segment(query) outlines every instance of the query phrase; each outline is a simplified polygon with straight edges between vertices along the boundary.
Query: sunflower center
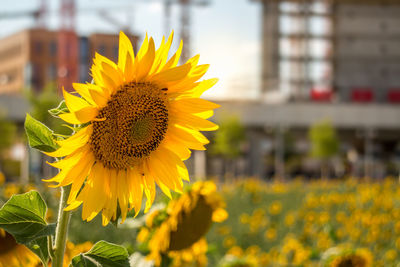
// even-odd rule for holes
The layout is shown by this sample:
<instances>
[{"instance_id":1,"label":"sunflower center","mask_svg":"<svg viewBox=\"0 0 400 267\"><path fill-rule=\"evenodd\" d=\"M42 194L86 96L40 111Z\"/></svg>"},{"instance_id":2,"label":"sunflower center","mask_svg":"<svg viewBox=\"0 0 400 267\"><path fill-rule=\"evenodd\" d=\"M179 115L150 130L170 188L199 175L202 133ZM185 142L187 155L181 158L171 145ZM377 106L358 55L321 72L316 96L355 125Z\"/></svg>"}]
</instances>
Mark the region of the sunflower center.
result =
<instances>
[{"instance_id":1,"label":"sunflower center","mask_svg":"<svg viewBox=\"0 0 400 267\"><path fill-rule=\"evenodd\" d=\"M196 242L203 236L206 234L212 223L212 215L213 211L212 207L208 204L203 196L199 196L196 205L192 210L187 213L183 213L181 219L178 223L176 231L171 231L170 235L170 239L169 250L174 251L180 250L188 248Z\"/></svg>"},{"instance_id":2,"label":"sunflower center","mask_svg":"<svg viewBox=\"0 0 400 267\"><path fill-rule=\"evenodd\" d=\"M97 118L106 120L93 122L93 131L90 141L91 148L95 156L96 160L102 162L104 166L110 168L123 169L135 165L142 159L149 156L151 152L156 150L159 145L164 138L168 125L168 111L166 94L158 87L150 83L139 83L132 82L122 85L119 89L111 98L105 107L99 111Z\"/></svg>"},{"instance_id":3,"label":"sunflower center","mask_svg":"<svg viewBox=\"0 0 400 267\"><path fill-rule=\"evenodd\" d=\"M131 131L132 137L132 139L136 141L138 143L144 143L149 140L149 138L155 126L154 118L151 116L147 116L142 119L136 120L138 121L133 122Z\"/></svg>"}]
</instances>

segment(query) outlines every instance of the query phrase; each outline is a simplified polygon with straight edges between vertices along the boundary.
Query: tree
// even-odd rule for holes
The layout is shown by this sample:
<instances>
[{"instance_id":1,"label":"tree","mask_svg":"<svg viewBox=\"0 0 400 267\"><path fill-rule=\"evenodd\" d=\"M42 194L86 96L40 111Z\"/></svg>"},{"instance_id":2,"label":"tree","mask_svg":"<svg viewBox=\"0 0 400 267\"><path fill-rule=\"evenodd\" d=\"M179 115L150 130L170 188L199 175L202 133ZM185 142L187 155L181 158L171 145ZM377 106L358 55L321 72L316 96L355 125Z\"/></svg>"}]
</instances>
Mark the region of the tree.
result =
<instances>
[{"instance_id":1,"label":"tree","mask_svg":"<svg viewBox=\"0 0 400 267\"><path fill-rule=\"evenodd\" d=\"M71 132L71 130L63 125L63 121L59 119L52 116L48 111L49 110L57 107L60 103L61 99L57 92L56 86L53 84L48 84L43 90L43 91L38 94L29 93L28 98L32 106L31 114L36 120L40 121L46 125L56 133L69 135Z\"/></svg>"},{"instance_id":2,"label":"tree","mask_svg":"<svg viewBox=\"0 0 400 267\"><path fill-rule=\"evenodd\" d=\"M338 153L339 147L339 143L336 132L332 124L329 120L322 120L324 121L317 122L310 128L309 132L309 136L311 144L311 156L320 160L321 162L321 174L322 178L327 178L328 174L329 160Z\"/></svg>"},{"instance_id":3,"label":"tree","mask_svg":"<svg viewBox=\"0 0 400 267\"><path fill-rule=\"evenodd\" d=\"M0 116L0 158L4 150L10 147L14 142L16 134L17 128L15 124L5 119L4 117Z\"/></svg>"},{"instance_id":4,"label":"tree","mask_svg":"<svg viewBox=\"0 0 400 267\"><path fill-rule=\"evenodd\" d=\"M245 128L241 123L238 117L232 116L229 117L225 116L221 121L219 125L219 130L215 134L213 141L211 145L210 152L215 155L220 156L224 160L225 170L227 172L234 172L231 168L227 168L228 164L233 166L234 160L238 158L242 154L241 148L245 139Z\"/></svg>"}]
</instances>

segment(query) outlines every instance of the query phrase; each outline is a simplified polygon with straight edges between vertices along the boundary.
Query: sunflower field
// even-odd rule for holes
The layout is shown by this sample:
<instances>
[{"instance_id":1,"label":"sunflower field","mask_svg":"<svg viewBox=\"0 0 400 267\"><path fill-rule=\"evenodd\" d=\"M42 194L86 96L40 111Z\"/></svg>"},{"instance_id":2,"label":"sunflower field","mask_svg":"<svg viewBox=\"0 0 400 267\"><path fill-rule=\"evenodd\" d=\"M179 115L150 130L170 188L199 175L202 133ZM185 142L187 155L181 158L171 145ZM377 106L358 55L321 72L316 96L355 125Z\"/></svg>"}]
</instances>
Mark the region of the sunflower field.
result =
<instances>
[{"instance_id":1,"label":"sunflower field","mask_svg":"<svg viewBox=\"0 0 400 267\"><path fill-rule=\"evenodd\" d=\"M214 186L214 182L194 183L195 190L190 189L191 194L173 195L173 200L163 197L156 198L156 203L149 213L139 215L134 219L128 218L124 224L101 226L101 218L96 218L90 222L81 223L80 212L73 213L65 257L69 260L78 254L88 251L92 244L100 240L122 244L133 258L154 253L153 247L157 244L158 250L162 249L161 243L168 235L162 231L170 231L164 226L173 224L176 217L166 214L177 214L188 203L194 203L190 198L197 198L195 191L202 192L206 200L197 210L199 215L194 215L193 220L188 222L197 226L176 233L175 237L170 235L171 243L180 246L188 240L187 236L190 232L196 241L191 240L191 248L168 253L169 261L162 260L164 266L295 266L396 266L400 259L400 191L397 180L390 178L377 182L354 180L356 179L328 181L304 181L300 179L288 182L266 182L252 177ZM33 185L23 186L6 182L1 188L1 205L13 194L35 189ZM58 197L55 191L37 187L49 204ZM201 227L208 212L215 213L209 232ZM49 221L53 221L58 207L50 205L46 215ZM204 203L213 201L212 210L207 210ZM208 198L214 193L219 197ZM154 233L155 238L148 243ZM158 251L155 257L163 254ZM214 192L217 187L219 192ZM64 265L68 266L65 260Z\"/></svg>"}]
</instances>

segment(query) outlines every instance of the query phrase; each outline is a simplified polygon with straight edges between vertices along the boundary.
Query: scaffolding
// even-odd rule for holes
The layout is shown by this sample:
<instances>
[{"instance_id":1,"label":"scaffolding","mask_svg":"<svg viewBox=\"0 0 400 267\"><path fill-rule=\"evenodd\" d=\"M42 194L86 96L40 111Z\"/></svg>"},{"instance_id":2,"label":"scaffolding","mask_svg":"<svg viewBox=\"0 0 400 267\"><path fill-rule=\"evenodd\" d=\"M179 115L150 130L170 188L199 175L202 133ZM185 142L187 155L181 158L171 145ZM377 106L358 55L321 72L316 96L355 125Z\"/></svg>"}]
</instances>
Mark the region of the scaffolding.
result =
<instances>
[{"instance_id":1,"label":"scaffolding","mask_svg":"<svg viewBox=\"0 0 400 267\"><path fill-rule=\"evenodd\" d=\"M262 92L266 93L272 90L277 90L289 95L292 101L303 101L307 100L331 102L336 100L343 101L356 101L361 102L384 101L390 93L396 98L398 92L385 92L394 86L400 88L400 81L394 77L385 80L383 76L389 76L397 70L400 66L398 51L394 47L400 47L400 1L395 0L257 0L263 4L262 28ZM378 61L382 66L381 69L367 67ZM385 62L380 62L381 58L385 58ZM374 25L373 30L369 25Z\"/></svg>"}]
</instances>

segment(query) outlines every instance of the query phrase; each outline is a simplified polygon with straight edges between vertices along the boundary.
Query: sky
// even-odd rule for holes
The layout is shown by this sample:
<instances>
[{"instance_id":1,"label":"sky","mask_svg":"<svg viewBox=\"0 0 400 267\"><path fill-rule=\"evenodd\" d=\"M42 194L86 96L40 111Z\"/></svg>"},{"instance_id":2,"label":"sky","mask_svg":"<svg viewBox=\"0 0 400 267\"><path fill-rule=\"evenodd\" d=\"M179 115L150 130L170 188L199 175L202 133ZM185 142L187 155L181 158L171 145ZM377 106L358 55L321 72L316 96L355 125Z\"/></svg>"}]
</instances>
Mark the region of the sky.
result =
<instances>
[{"instance_id":1,"label":"sky","mask_svg":"<svg viewBox=\"0 0 400 267\"><path fill-rule=\"evenodd\" d=\"M191 55L200 54L200 64L210 64L210 68L205 78L217 77L221 80L204 95L208 98L223 99L240 98L248 98L253 99L258 97L260 79L260 74L261 28L261 4L248 0L210 0L208 6L195 6L191 8ZM122 25L130 25L131 29L142 38L146 32L155 38L156 44L160 42L164 33L164 12L162 0L76 0L78 10L77 15L77 32L82 35L87 35L93 32L119 33L120 27L103 19L96 10L106 10L108 14ZM33 19L27 18L2 19L0 14L0 38L15 32L33 26ZM36 9L39 5L40 0L2 0L2 9L0 13L6 12L10 13ZM50 13L47 22L48 28L57 30L59 23L58 12L59 0L48 0ZM173 4L171 26L175 31L175 35L178 39L180 26L179 19L180 11L179 6ZM175 50L179 42L175 38Z\"/></svg>"}]
</instances>

